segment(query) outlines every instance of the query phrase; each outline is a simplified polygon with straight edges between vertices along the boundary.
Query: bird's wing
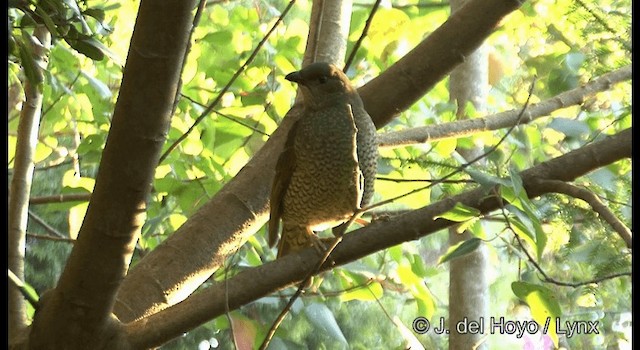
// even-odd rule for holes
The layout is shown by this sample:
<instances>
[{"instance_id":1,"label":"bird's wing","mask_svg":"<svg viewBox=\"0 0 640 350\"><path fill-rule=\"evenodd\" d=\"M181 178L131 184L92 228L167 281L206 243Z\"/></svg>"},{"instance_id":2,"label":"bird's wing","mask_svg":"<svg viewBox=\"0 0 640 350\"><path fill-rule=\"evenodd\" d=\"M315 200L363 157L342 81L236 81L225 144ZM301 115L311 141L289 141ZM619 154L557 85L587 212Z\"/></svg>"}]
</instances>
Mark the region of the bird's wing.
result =
<instances>
[{"instance_id":1,"label":"bird's wing","mask_svg":"<svg viewBox=\"0 0 640 350\"><path fill-rule=\"evenodd\" d=\"M270 216L268 229L269 233L269 246L273 247L278 239L279 224L283 209L283 199L289 185L296 163L294 148L294 141L298 125L298 120L292 126L288 134L283 150L278 159L276 166L276 173L272 185L270 200Z\"/></svg>"}]
</instances>

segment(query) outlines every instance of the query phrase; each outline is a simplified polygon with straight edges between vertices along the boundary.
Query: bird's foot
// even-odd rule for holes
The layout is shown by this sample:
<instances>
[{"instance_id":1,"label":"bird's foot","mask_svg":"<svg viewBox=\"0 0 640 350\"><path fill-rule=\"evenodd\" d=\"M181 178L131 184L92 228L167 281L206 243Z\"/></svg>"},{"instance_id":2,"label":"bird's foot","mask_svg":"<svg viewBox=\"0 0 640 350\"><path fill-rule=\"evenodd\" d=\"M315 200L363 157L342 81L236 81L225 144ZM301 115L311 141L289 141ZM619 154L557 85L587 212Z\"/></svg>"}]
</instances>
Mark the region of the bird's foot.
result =
<instances>
[{"instance_id":1,"label":"bird's foot","mask_svg":"<svg viewBox=\"0 0 640 350\"><path fill-rule=\"evenodd\" d=\"M339 241L343 237L335 237L323 238L315 237L314 246L322 258L326 256L326 262L327 260L332 267L336 264L331 258L329 250L333 250Z\"/></svg>"},{"instance_id":2,"label":"bird's foot","mask_svg":"<svg viewBox=\"0 0 640 350\"><path fill-rule=\"evenodd\" d=\"M324 256L327 250L327 246L325 244L326 240L318 237L315 234L310 236L310 241L312 245L321 257Z\"/></svg>"}]
</instances>

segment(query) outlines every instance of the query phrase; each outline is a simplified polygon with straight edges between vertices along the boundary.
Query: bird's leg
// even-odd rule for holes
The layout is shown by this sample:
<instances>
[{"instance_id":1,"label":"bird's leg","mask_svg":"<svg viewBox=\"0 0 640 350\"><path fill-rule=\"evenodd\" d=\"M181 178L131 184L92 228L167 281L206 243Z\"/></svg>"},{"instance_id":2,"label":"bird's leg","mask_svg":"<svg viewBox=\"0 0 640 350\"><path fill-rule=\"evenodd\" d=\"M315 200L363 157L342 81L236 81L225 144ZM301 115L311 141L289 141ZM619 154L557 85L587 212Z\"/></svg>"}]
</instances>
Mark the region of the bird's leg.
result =
<instances>
[{"instance_id":1,"label":"bird's leg","mask_svg":"<svg viewBox=\"0 0 640 350\"><path fill-rule=\"evenodd\" d=\"M311 244L316 250L319 254L320 256L324 256L325 253L327 249L325 244L323 243L323 239L319 238L313 231L309 230L308 229L308 234L309 240Z\"/></svg>"}]
</instances>

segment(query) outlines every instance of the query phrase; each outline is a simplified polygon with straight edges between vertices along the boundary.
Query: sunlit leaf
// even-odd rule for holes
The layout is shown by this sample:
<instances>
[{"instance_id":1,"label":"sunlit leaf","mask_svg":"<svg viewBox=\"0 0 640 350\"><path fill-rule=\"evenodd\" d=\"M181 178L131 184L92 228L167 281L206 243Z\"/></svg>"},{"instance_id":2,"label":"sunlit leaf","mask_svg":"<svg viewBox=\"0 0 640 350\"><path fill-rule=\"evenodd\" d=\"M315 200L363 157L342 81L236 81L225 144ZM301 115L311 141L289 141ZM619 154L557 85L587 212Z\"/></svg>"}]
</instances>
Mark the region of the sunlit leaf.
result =
<instances>
[{"instance_id":1,"label":"sunlit leaf","mask_svg":"<svg viewBox=\"0 0 640 350\"><path fill-rule=\"evenodd\" d=\"M537 322L541 330L546 329L545 333L549 335L557 348L558 344L558 339L556 327L556 322L562 314L561 309L554 292L543 286L519 281L512 283L512 290L516 296L526 303L530 308L533 319Z\"/></svg>"},{"instance_id":2,"label":"sunlit leaf","mask_svg":"<svg viewBox=\"0 0 640 350\"><path fill-rule=\"evenodd\" d=\"M594 294L592 293L585 293L576 299L576 305L583 307L593 307L597 305L597 300Z\"/></svg>"},{"instance_id":3,"label":"sunlit leaf","mask_svg":"<svg viewBox=\"0 0 640 350\"><path fill-rule=\"evenodd\" d=\"M417 307L418 305L416 315L420 315L430 319L434 315L436 308L436 302L433 296L427 287L423 285L419 285L414 289L413 294L416 299Z\"/></svg>"},{"instance_id":4,"label":"sunlit leaf","mask_svg":"<svg viewBox=\"0 0 640 350\"><path fill-rule=\"evenodd\" d=\"M188 218L184 216L184 215L176 213L169 215L168 219L170 224L174 229L174 230L178 228L184 224Z\"/></svg>"},{"instance_id":5,"label":"sunlit leaf","mask_svg":"<svg viewBox=\"0 0 640 350\"><path fill-rule=\"evenodd\" d=\"M475 208L469 207L459 202L454 205L454 207L442 214L434 216L434 219L438 218L442 218L448 220L458 222L469 220L475 218L480 215L480 211Z\"/></svg>"},{"instance_id":6,"label":"sunlit leaf","mask_svg":"<svg viewBox=\"0 0 640 350\"><path fill-rule=\"evenodd\" d=\"M340 300L343 302L354 300L369 301L374 301L382 297L384 292L382 287L379 283L375 282L365 286L354 289L352 289L340 295Z\"/></svg>"},{"instance_id":7,"label":"sunlit leaf","mask_svg":"<svg viewBox=\"0 0 640 350\"><path fill-rule=\"evenodd\" d=\"M83 203L74 206L69 209L68 219L69 231L69 238L76 239L82 225L86 212L88 208L88 203Z\"/></svg>"},{"instance_id":8,"label":"sunlit leaf","mask_svg":"<svg viewBox=\"0 0 640 350\"><path fill-rule=\"evenodd\" d=\"M387 251L392 259L397 262L401 262L403 255L402 245L400 244L389 248Z\"/></svg>"},{"instance_id":9,"label":"sunlit leaf","mask_svg":"<svg viewBox=\"0 0 640 350\"><path fill-rule=\"evenodd\" d=\"M71 188L84 189L90 192L93 190L95 183L95 179L88 177L82 177L77 175L73 169L66 171L63 176L62 181L62 185Z\"/></svg>"},{"instance_id":10,"label":"sunlit leaf","mask_svg":"<svg viewBox=\"0 0 640 350\"><path fill-rule=\"evenodd\" d=\"M521 216L516 218L510 219L511 228L512 228L518 237L525 240L531 247L536 247L535 231L526 216Z\"/></svg>"},{"instance_id":11,"label":"sunlit leaf","mask_svg":"<svg viewBox=\"0 0 640 350\"><path fill-rule=\"evenodd\" d=\"M53 148L47 145L40 143L36 145L34 157L33 161L37 163L43 161L53 153Z\"/></svg>"},{"instance_id":12,"label":"sunlit leaf","mask_svg":"<svg viewBox=\"0 0 640 350\"><path fill-rule=\"evenodd\" d=\"M457 145L457 140L454 138L450 138L446 139L440 140L434 143L434 150L440 155L443 157L450 157L451 154L456 151L455 150Z\"/></svg>"},{"instance_id":13,"label":"sunlit leaf","mask_svg":"<svg viewBox=\"0 0 640 350\"><path fill-rule=\"evenodd\" d=\"M398 267L396 271L401 282L405 285L414 285L422 283L422 277L418 276L412 271L411 267L405 264L399 266Z\"/></svg>"}]
</instances>

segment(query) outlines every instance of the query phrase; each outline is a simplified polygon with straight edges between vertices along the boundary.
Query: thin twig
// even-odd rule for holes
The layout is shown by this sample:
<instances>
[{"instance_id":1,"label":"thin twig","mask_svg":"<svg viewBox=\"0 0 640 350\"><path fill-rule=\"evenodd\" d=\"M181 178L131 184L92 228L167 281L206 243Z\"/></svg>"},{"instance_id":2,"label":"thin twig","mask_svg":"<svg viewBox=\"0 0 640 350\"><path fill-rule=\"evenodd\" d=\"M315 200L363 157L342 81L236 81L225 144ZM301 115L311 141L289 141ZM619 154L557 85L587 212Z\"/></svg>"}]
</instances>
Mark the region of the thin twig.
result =
<instances>
[{"instance_id":1,"label":"thin twig","mask_svg":"<svg viewBox=\"0 0 640 350\"><path fill-rule=\"evenodd\" d=\"M284 18L295 3L296 0L291 0L277 20L264 37L258 44L244 64L238 69L229 81L219 93L212 103L202 112L187 131L183 134L173 143L169 147L160 158L158 163L162 163L168 156L181 142L185 140L188 136L195 128L217 105L221 100L223 96L230 88L235 81L239 76L253 60L257 55L262 46L263 46L279 24Z\"/></svg>"},{"instance_id":2,"label":"thin twig","mask_svg":"<svg viewBox=\"0 0 640 350\"><path fill-rule=\"evenodd\" d=\"M182 87L183 82L182 77L187 61L187 59L192 47L192 39L196 29L198 26L207 0L200 0L193 19L191 28L188 37L187 41L187 45L184 52L182 63L179 76L178 84L174 98L171 115L175 114L181 93Z\"/></svg>"},{"instance_id":3,"label":"thin twig","mask_svg":"<svg viewBox=\"0 0 640 350\"><path fill-rule=\"evenodd\" d=\"M44 171L52 169L58 167L66 165L71 164L73 163L73 159L69 159L65 160L66 157L62 157L58 159L50 162L49 161L49 165L46 165L41 167L37 167L33 170L36 171Z\"/></svg>"},{"instance_id":4,"label":"thin twig","mask_svg":"<svg viewBox=\"0 0 640 350\"><path fill-rule=\"evenodd\" d=\"M366 285L367 289L374 298L376 302L388 319L394 324L395 324L394 320L393 319L382 304L379 299L375 294L369 287L369 285Z\"/></svg>"},{"instance_id":5,"label":"thin twig","mask_svg":"<svg viewBox=\"0 0 640 350\"><path fill-rule=\"evenodd\" d=\"M89 193L81 193L77 194L64 194L45 196L33 197L29 199L29 204L32 205L69 202L86 202L90 200L91 194Z\"/></svg>"},{"instance_id":6,"label":"thin twig","mask_svg":"<svg viewBox=\"0 0 640 350\"><path fill-rule=\"evenodd\" d=\"M210 111L222 117L231 121L247 128L253 131L254 132L259 133L266 136L270 136L270 135L261 130L254 127L242 121L237 117L228 115L220 112L216 110L212 110ZM184 94L181 94L182 97L185 98L191 102L202 107L207 107L207 106L203 104Z\"/></svg>"},{"instance_id":7,"label":"thin twig","mask_svg":"<svg viewBox=\"0 0 640 350\"><path fill-rule=\"evenodd\" d=\"M370 278L366 282L362 284L356 285L340 290L329 291L317 292L306 292L300 297L314 297L318 296L327 297L335 297L340 296L353 291L365 288L374 282L374 279ZM282 294L277 297L284 298L291 298L294 294Z\"/></svg>"},{"instance_id":8,"label":"thin twig","mask_svg":"<svg viewBox=\"0 0 640 350\"><path fill-rule=\"evenodd\" d=\"M632 234L630 230L594 193L584 188L581 188L559 180L539 180L538 185L546 192L554 192L563 194L580 199L588 203L594 211L612 227L624 241L628 248L632 249Z\"/></svg>"},{"instance_id":9,"label":"thin twig","mask_svg":"<svg viewBox=\"0 0 640 350\"><path fill-rule=\"evenodd\" d=\"M350 66L354 59L356 54L364 39L368 33L369 28L373 20L373 18L379 7L382 0L376 0L366 21L365 25L361 34L359 38L356 42L345 64L343 71L346 72Z\"/></svg>"},{"instance_id":10,"label":"thin twig","mask_svg":"<svg viewBox=\"0 0 640 350\"><path fill-rule=\"evenodd\" d=\"M626 272L613 274L585 281L577 282L566 282L555 279L549 276L528 251L511 225L510 220L503 205L501 208L507 227L513 234L521 250L527 257L529 261L542 276L541 281L545 283L549 283L561 286L574 288L591 284L597 284L610 279L625 276L631 276L632 272Z\"/></svg>"},{"instance_id":11,"label":"thin twig","mask_svg":"<svg viewBox=\"0 0 640 350\"><path fill-rule=\"evenodd\" d=\"M31 233L27 232L26 234L28 238L29 237L37 239L54 241L58 242L75 243L76 241L75 239L63 237L54 236L46 235Z\"/></svg>"},{"instance_id":12,"label":"thin twig","mask_svg":"<svg viewBox=\"0 0 640 350\"><path fill-rule=\"evenodd\" d=\"M25 283L16 275L15 274L11 269L8 269L8 276L10 281L18 288L21 293L30 304L36 309L38 308L38 300L33 297L27 290Z\"/></svg>"},{"instance_id":13,"label":"thin twig","mask_svg":"<svg viewBox=\"0 0 640 350\"><path fill-rule=\"evenodd\" d=\"M472 183L476 183L476 181L470 179L450 180L425 179L403 179L384 177L376 177L376 180L394 182L398 183L407 182L434 182L439 181L439 183L449 183L458 184L465 183L467 184Z\"/></svg>"},{"instance_id":14,"label":"thin twig","mask_svg":"<svg viewBox=\"0 0 640 350\"><path fill-rule=\"evenodd\" d=\"M64 96L68 96L67 92L62 92L48 107L43 110L42 115L42 119ZM75 84L81 75L83 71L79 71L78 73L68 86L68 89L71 89Z\"/></svg>"},{"instance_id":15,"label":"thin twig","mask_svg":"<svg viewBox=\"0 0 640 350\"><path fill-rule=\"evenodd\" d=\"M231 333L231 337L234 349L238 349L232 318L230 314L229 302L228 285L228 271L230 270L230 266L234 265L233 260L238 253L239 250L236 250L230 258L229 261L229 267L225 268L224 278L225 284L225 313L227 317L229 324L229 329Z\"/></svg>"},{"instance_id":16,"label":"thin twig","mask_svg":"<svg viewBox=\"0 0 640 350\"><path fill-rule=\"evenodd\" d=\"M441 1L443 2L437 1L439 2L425 2L414 4L407 4L403 5L397 4L391 4L391 7L395 9L418 8L438 8L449 7L449 2L447 2ZM371 4L359 3L354 3L353 6L365 7L369 7L370 5Z\"/></svg>"},{"instance_id":17,"label":"thin twig","mask_svg":"<svg viewBox=\"0 0 640 350\"><path fill-rule=\"evenodd\" d=\"M446 180L461 172L468 167L496 151L498 148L506 139L511 133L520 123L529 104L533 91L534 86L537 79L534 78L529 90L529 93L526 101L518 116L517 120L507 131L500 140L487 151L468 162L460 165L457 170L450 173L439 179L435 180L428 185L405 193L389 199L375 203L363 209L363 212L382 206L408 196L425 190L442 183Z\"/></svg>"},{"instance_id":18,"label":"thin twig","mask_svg":"<svg viewBox=\"0 0 640 350\"><path fill-rule=\"evenodd\" d=\"M630 46L628 42L623 40L621 35L618 34L613 28L609 26L608 21L603 18L587 5L584 1L580 0L576 0L576 2L592 16L598 24L599 24L612 35L615 41L619 42L628 52L632 52L632 48Z\"/></svg>"},{"instance_id":19,"label":"thin twig","mask_svg":"<svg viewBox=\"0 0 640 350\"><path fill-rule=\"evenodd\" d=\"M48 232L55 236L59 237L60 238L69 238L51 226L38 216L30 210L29 209L28 214L28 215L33 221L37 223L41 226Z\"/></svg>"}]
</instances>

